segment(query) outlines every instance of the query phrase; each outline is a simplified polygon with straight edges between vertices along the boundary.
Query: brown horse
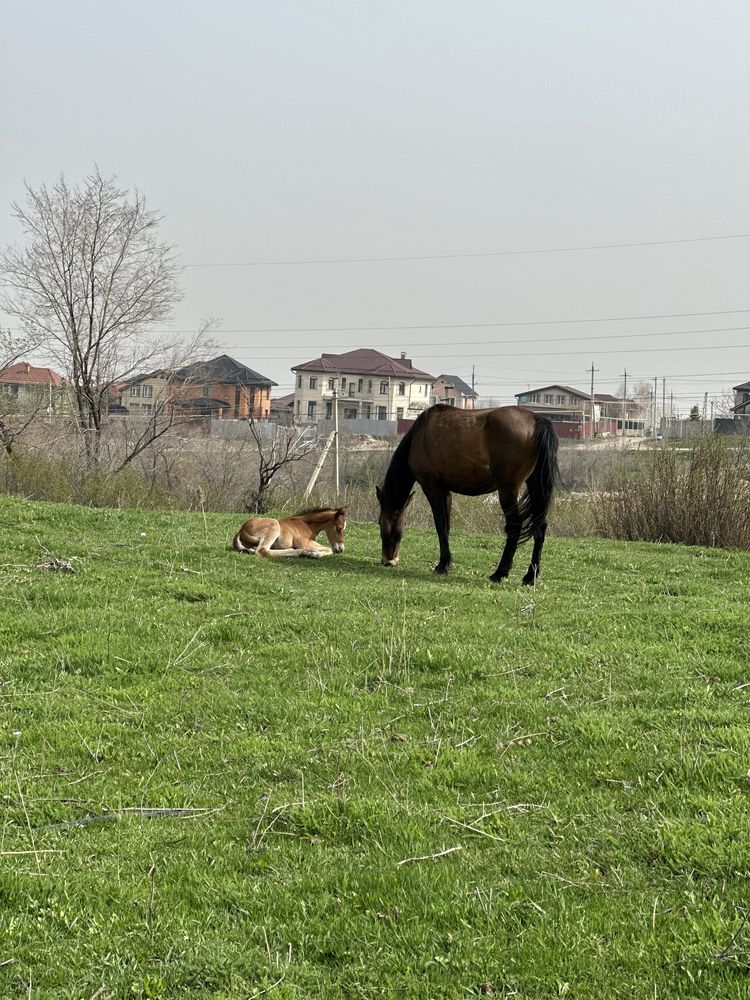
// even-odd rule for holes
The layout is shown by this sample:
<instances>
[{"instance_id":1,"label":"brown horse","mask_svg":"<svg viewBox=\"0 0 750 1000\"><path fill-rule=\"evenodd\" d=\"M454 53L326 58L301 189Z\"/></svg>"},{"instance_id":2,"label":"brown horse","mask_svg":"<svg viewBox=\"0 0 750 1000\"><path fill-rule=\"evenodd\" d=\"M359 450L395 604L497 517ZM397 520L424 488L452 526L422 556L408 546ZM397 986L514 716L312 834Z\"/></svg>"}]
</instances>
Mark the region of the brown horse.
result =
<instances>
[{"instance_id":1,"label":"brown horse","mask_svg":"<svg viewBox=\"0 0 750 1000\"><path fill-rule=\"evenodd\" d=\"M523 579L524 584L533 584L539 576L542 550L547 526L547 515L558 474L556 434L549 420L519 405L471 412L438 403L421 414L396 448L381 488L376 488L380 509L379 523L382 542L382 564L391 567L398 562L406 510L414 495L411 489L415 481L419 483L431 507L440 545L440 558L434 572L446 573L452 564L449 539L452 494L481 495L497 490L505 518L507 539L499 565L490 578L495 583L509 576L518 543L534 536L534 545L530 565ZM527 491L519 503L519 495L524 482Z\"/></svg>"},{"instance_id":2,"label":"brown horse","mask_svg":"<svg viewBox=\"0 0 750 1000\"><path fill-rule=\"evenodd\" d=\"M255 517L246 521L234 537L233 544L234 549L245 554L274 558L279 557L300 557L319 558L344 551L344 534L346 526L346 507L334 508L317 508L306 510L282 519ZM330 547L317 543L316 536L324 530L330 543Z\"/></svg>"}]
</instances>

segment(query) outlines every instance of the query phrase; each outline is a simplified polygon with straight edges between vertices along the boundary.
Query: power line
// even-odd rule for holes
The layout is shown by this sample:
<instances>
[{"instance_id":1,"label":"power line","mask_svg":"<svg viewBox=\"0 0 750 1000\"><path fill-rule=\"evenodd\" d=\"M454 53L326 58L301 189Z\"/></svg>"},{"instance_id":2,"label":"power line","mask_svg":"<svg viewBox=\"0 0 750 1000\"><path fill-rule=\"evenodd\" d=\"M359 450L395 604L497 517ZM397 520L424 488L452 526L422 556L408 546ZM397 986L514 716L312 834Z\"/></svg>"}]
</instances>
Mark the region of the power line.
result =
<instances>
[{"instance_id":1,"label":"power line","mask_svg":"<svg viewBox=\"0 0 750 1000\"><path fill-rule=\"evenodd\" d=\"M735 309L700 312L686 312L682 313L564 319L555 319L524 321L469 322L448 324L435 324L371 326L357 326L302 328L274 328L268 327L237 329L218 329L216 334L307 333L327 333L384 332L391 331L484 328L522 326L555 325L564 325L588 323L604 323L630 321L711 316L716 315L729 315L750 312L750 308ZM194 333L195 329L154 330L155 333Z\"/></svg>"},{"instance_id":2,"label":"power line","mask_svg":"<svg viewBox=\"0 0 750 1000\"><path fill-rule=\"evenodd\" d=\"M646 338L684 336L692 333L699 334L709 332L724 332L746 330L750 327L733 327L702 330L653 332L582 336L568 336L565 341L599 341ZM524 338L517 339L465 341L461 341L461 347L476 346L488 344L494 344L498 346L524 344L555 343L558 339L553 337L533 338ZM443 342L421 342L415 346L422 350L433 347L447 347L453 345ZM234 353L249 353L255 356L262 356L259 352L267 348L237 348ZM282 351L291 351L298 352L302 349L296 345L280 346L273 349L275 353ZM381 342L381 346L398 346L402 342L390 342L390 344ZM321 345L316 345L305 344L308 350L319 349Z\"/></svg>"},{"instance_id":3,"label":"power line","mask_svg":"<svg viewBox=\"0 0 750 1000\"><path fill-rule=\"evenodd\" d=\"M733 234L687 238L578 246L459 253L405 256L361 257L274 260L262 260L241 262L205 263L189 263L182 266L186 268L266 267L271 266L325 265L348 264L411 262L462 259L491 258L591 251L698 243L713 241L736 240L750 237L750 233Z\"/></svg>"}]
</instances>

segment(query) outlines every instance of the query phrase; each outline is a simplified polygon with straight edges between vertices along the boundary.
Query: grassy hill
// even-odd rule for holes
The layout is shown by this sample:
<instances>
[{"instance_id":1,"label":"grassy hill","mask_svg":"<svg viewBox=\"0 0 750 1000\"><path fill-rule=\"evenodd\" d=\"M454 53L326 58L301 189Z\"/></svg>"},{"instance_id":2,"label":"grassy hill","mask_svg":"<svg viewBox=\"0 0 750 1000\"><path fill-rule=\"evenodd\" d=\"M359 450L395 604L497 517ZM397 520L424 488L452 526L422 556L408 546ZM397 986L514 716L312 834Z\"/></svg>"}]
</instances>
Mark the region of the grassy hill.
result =
<instances>
[{"instance_id":1,"label":"grassy hill","mask_svg":"<svg viewBox=\"0 0 750 1000\"><path fill-rule=\"evenodd\" d=\"M446 580L429 574L438 550L434 533L408 528L398 569L382 568L376 527L350 523L346 555L319 561L251 559L227 550L241 517L85 509L0 498L0 778L3 801L0 847L0 997L422 998L488 996L602 998L739 997L749 989L750 927L744 926L750 869L748 684L749 554L590 540L549 540L543 580L535 591L519 586L530 553L523 549L510 583L497 588L485 580L499 557L499 536L455 536L458 570ZM70 561L73 573L51 568L50 555Z\"/></svg>"}]
</instances>

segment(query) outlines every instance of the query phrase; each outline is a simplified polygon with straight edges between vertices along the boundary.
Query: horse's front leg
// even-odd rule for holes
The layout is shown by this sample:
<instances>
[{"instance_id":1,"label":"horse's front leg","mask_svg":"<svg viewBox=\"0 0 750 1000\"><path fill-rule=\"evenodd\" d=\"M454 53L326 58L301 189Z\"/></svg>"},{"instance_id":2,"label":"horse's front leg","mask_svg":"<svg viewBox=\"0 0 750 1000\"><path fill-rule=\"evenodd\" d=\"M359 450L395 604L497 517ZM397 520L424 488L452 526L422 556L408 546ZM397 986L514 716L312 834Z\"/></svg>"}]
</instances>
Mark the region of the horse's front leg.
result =
<instances>
[{"instance_id":1,"label":"horse's front leg","mask_svg":"<svg viewBox=\"0 0 750 1000\"><path fill-rule=\"evenodd\" d=\"M438 564L434 567L434 572L438 574L445 574L453 566L452 557L449 545L450 517L452 502L451 493L435 489L425 493L430 504L439 541L440 555Z\"/></svg>"},{"instance_id":2,"label":"horse's front leg","mask_svg":"<svg viewBox=\"0 0 750 1000\"><path fill-rule=\"evenodd\" d=\"M509 576L512 566L514 557L518 546L522 525L516 491L501 490L498 495L505 518L506 542L500 561L497 568L490 578L491 582L499 582Z\"/></svg>"},{"instance_id":3,"label":"horse's front leg","mask_svg":"<svg viewBox=\"0 0 750 1000\"><path fill-rule=\"evenodd\" d=\"M311 541L306 541L296 550L301 557L316 558L333 555L333 548L323 545L313 540Z\"/></svg>"}]
</instances>

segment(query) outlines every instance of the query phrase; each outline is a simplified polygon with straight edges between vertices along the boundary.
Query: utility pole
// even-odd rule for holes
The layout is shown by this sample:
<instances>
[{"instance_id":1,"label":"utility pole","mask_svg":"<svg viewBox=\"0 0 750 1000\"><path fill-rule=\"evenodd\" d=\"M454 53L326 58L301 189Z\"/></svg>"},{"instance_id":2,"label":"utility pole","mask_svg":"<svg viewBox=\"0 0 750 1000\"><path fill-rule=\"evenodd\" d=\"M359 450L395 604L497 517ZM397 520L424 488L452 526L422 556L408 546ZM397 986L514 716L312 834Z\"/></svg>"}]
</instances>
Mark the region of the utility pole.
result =
<instances>
[{"instance_id":1,"label":"utility pole","mask_svg":"<svg viewBox=\"0 0 750 1000\"><path fill-rule=\"evenodd\" d=\"M702 416L702 421L705 423L707 416L707 408L708 394L706 391L704 394L704 398Z\"/></svg>"},{"instance_id":2,"label":"utility pole","mask_svg":"<svg viewBox=\"0 0 750 1000\"><path fill-rule=\"evenodd\" d=\"M664 376L662 379L662 422L665 426L662 432L662 436L664 439L666 428L666 421L667 417L666 404L666 380Z\"/></svg>"},{"instance_id":3,"label":"utility pole","mask_svg":"<svg viewBox=\"0 0 750 1000\"><path fill-rule=\"evenodd\" d=\"M657 434L657 395L658 377L654 377L653 407L653 422L652 437L655 441Z\"/></svg>"},{"instance_id":4,"label":"utility pole","mask_svg":"<svg viewBox=\"0 0 750 1000\"><path fill-rule=\"evenodd\" d=\"M597 434L595 409L594 388L594 373L599 371L595 369L593 361L590 370L591 376L590 402L591 412L591 435L595 438Z\"/></svg>"},{"instance_id":5,"label":"utility pole","mask_svg":"<svg viewBox=\"0 0 750 1000\"><path fill-rule=\"evenodd\" d=\"M339 463L339 423L338 400L338 385L341 377L337 376L333 391L334 423L334 456L335 478L335 495L337 499L339 495L340 480Z\"/></svg>"},{"instance_id":6,"label":"utility pole","mask_svg":"<svg viewBox=\"0 0 750 1000\"><path fill-rule=\"evenodd\" d=\"M622 436L625 437L626 431L626 415L627 411L626 407L627 393L627 369L624 369L623 378L624 376L624 385L622 407Z\"/></svg>"},{"instance_id":7,"label":"utility pole","mask_svg":"<svg viewBox=\"0 0 750 1000\"><path fill-rule=\"evenodd\" d=\"M475 390L475 367L476 366L472 365L472 370L471 387L473 393Z\"/></svg>"}]
</instances>

